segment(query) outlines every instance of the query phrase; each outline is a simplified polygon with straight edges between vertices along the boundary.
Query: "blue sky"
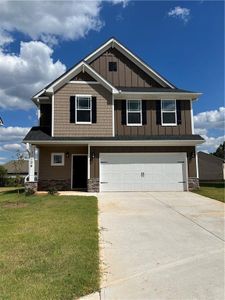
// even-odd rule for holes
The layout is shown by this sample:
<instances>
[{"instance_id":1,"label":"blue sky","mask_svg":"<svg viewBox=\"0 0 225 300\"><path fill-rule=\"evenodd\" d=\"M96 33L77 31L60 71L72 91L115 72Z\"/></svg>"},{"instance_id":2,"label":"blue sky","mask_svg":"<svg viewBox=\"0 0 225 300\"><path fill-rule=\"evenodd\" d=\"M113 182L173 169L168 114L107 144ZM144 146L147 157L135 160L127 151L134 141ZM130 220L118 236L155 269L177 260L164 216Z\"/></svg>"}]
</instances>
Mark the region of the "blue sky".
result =
<instances>
[{"instance_id":1,"label":"blue sky","mask_svg":"<svg viewBox=\"0 0 225 300\"><path fill-rule=\"evenodd\" d=\"M224 3L220 1L126 1L114 0L106 2L96 0L79 3L74 3L74 9L68 10L68 4L50 1L52 16L60 23L53 28L50 21L46 24L46 19L50 20L47 8L43 6L43 2L36 2L44 20L35 20L36 16L31 14L29 19L29 10L35 10L35 4L31 5L18 1L19 5L7 2L0 13L0 115L4 121L4 127L0 127L0 164L12 157L18 148L22 149L20 145L21 138L28 128L37 124L36 110L29 99L37 90L60 75L63 71L76 63L112 36L116 38L161 74L178 87L203 93L202 97L193 106L195 116L196 132L202 134L208 142L201 148L206 151L213 151L218 144L224 140ZM65 22L69 17L74 23L73 27ZM23 23L19 17L25 15Z\"/></svg>"}]
</instances>

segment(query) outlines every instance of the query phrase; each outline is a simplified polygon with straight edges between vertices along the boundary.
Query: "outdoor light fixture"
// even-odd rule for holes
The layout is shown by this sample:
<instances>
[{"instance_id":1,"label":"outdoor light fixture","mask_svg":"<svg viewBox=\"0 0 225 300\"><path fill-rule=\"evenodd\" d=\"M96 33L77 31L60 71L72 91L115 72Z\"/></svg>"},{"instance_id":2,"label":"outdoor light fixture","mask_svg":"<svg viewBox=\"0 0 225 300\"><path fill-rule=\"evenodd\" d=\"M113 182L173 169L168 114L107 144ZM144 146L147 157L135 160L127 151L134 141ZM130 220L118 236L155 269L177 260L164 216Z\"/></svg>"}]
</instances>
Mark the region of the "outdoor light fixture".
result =
<instances>
[{"instance_id":1,"label":"outdoor light fixture","mask_svg":"<svg viewBox=\"0 0 225 300\"><path fill-rule=\"evenodd\" d=\"M69 152L66 152L66 158L69 158Z\"/></svg>"},{"instance_id":2,"label":"outdoor light fixture","mask_svg":"<svg viewBox=\"0 0 225 300\"><path fill-rule=\"evenodd\" d=\"M93 160L95 157L95 153L93 151L91 156Z\"/></svg>"}]
</instances>

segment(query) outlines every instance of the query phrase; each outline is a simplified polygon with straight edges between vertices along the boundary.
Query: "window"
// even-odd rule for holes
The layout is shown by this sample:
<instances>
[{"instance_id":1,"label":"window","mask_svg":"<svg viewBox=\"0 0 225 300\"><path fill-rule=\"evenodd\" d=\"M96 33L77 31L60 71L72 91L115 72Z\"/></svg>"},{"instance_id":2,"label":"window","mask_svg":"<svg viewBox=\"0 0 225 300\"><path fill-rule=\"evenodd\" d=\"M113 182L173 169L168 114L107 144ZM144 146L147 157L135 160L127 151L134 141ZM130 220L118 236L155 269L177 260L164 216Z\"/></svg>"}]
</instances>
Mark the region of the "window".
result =
<instances>
[{"instance_id":1,"label":"window","mask_svg":"<svg viewBox=\"0 0 225 300\"><path fill-rule=\"evenodd\" d=\"M77 96L76 97L76 123L89 124L91 123L91 115L92 105L91 96L87 95L79 95Z\"/></svg>"},{"instance_id":2,"label":"window","mask_svg":"<svg viewBox=\"0 0 225 300\"><path fill-rule=\"evenodd\" d=\"M176 100L162 100L161 103L161 109L162 125L169 126L173 125L177 125L176 107Z\"/></svg>"},{"instance_id":3,"label":"window","mask_svg":"<svg viewBox=\"0 0 225 300\"><path fill-rule=\"evenodd\" d=\"M116 72L117 70L117 63L115 62L109 62L109 71L112 72Z\"/></svg>"},{"instance_id":4,"label":"window","mask_svg":"<svg viewBox=\"0 0 225 300\"><path fill-rule=\"evenodd\" d=\"M142 109L141 100L127 100L127 125L135 126L140 125L142 125Z\"/></svg>"},{"instance_id":5,"label":"window","mask_svg":"<svg viewBox=\"0 0 225 300\"><path fill-rule=\"evenodd\" d=\"M51 166L64 166L64 153L51 153Z\"/></svg>"}]
</instances>

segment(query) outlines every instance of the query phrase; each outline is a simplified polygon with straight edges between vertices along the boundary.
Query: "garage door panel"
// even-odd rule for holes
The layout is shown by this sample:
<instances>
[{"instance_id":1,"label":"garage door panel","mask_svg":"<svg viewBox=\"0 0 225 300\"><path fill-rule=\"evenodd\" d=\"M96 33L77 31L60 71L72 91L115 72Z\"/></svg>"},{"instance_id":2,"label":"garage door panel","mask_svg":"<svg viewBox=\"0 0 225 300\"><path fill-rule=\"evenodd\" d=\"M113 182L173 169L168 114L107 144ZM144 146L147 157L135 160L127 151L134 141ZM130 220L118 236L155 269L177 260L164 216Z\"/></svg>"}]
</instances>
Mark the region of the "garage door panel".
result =
<instances>
[{"instance_id":1,"label":"garage door panel","mask_svg":"<svg viewBox=\"0 0 225 300\"><path fill-rule=\"evenodd\" d=\"M150 153L146 154L111 154L100 154L100 190L103 191L181 191L185 190L186 186L185 180L186 176L186 165L185 163L186 157L184 153L169 154L165 153L156 154Z\"/></svg>"}]
</instances>

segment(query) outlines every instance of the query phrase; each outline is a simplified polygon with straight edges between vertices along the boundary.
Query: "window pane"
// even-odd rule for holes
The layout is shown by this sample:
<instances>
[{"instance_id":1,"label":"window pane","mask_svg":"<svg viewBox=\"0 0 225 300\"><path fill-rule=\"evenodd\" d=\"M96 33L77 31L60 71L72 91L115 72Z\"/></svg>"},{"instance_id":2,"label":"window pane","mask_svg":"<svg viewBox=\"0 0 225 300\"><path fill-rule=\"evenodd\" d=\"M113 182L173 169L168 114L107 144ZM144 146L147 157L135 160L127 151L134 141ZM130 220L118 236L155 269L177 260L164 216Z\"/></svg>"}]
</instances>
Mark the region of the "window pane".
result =
<instances>
[{"instance_id":1,"label":"window pane","mask_svg":"<svg viewBox=\"0 0 225 300\"><path fill-rule=\"evenodd\" d=\"M78 105L77 109L90 109L90 98L84 97L78 97Z\"/></svg>"},{"instance_id":2,"label":"window pane","mask_svg":"<svg viewBox=\"0 0 225 300\"><path fill-rule=\"evenodd\" d=\"M163 123L166 124L174 124L175 122L175 113L164 112L163 115Z\"/></svg>"},{"instance_id":3,"label":"window pane","mask_svg":"<svg viewBox=\"0 0 225 300\"><path fill-rule=\"evenodd\" d=\"M116 72L117 70L117 63L115 62L109 62L109 71L113 71Z\"/></svg>"},{"instance_id":4,"label":"window pane","mask_svg":"<svg viewBox=\"0 0 225 300\"><path fill-rule=\"evenodd\" d=\"M141 107L140 101L138 100L132 100L128 101L128 110L131 111L140 111Z\"/></svg>"},{"instance_id":5,"label":"window pane","mask_svg":"<svg viewBox=\"0 0 225 300\"><path fill-rule=\"evenodd\" d=\"M141 122L141 118L140 113L128 113L128 124L140 124Z\"/></svg>"},{"instance_id":6,"label":"window pane","mask_svg":"<svg viewBox=\"0 0 225 300\"><path fill-rule=\"evenodd\" d=\"M162 103L162 110L165 111L175 111L175 100L163 100Z\"/></svg>"},{"instance_id":7,"label":"window pane","mask_svg":"<svg viewBox=\"0 0 225 300\"><path fill-rule=\"evenodd\" d=\"M54 155L53 160L55 165L56 164L62 164L62 155Z\"/></svg>"},{"instance_id":8,"label":"window pane","mask_svg":"<svg viewBox=\"0 0 225 300\"><path fill-rule=\"evenodd\" d=\"M90 111L88 110L77 110L77 121L80 122L90 122Z\"/></svg>"}]
</instances>

